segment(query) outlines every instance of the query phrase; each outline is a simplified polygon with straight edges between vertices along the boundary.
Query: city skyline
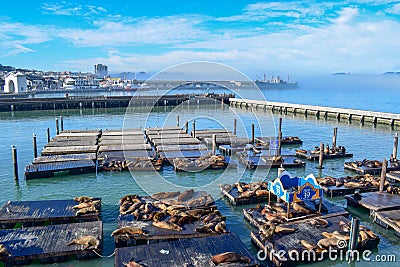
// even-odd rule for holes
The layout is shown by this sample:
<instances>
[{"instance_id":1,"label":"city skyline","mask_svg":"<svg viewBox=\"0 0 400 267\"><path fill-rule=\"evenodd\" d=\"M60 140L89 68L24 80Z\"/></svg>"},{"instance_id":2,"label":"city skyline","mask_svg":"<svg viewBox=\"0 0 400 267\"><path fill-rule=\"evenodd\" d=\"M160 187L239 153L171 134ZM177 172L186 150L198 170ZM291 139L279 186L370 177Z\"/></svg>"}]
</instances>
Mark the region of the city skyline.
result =
<instances>
[{"instance_id":1,"label":"city skyline","mask_svg":"<svg viewBox=\"0 0 400 267\"><path fill-rule=\"evenodd\" d=\"M395 56L400 47L400 3L396 1L330 1L313 1L305 3L298 1L275 2L267 1L206 1L186 3L182 1L153 1L149 2L115 1L39 1L5 2L0 13L0 64L22 68L60 71L65 70L93 72L93 66L100 63L108 65L110 73L127 71L134 72L155 72L170 66L190 61L213 61L234 67L250 76L274 73L284 75L312 75L342 72L378 74L389 71L399 71L400 64Z\"/></svg>"}]
</instances>

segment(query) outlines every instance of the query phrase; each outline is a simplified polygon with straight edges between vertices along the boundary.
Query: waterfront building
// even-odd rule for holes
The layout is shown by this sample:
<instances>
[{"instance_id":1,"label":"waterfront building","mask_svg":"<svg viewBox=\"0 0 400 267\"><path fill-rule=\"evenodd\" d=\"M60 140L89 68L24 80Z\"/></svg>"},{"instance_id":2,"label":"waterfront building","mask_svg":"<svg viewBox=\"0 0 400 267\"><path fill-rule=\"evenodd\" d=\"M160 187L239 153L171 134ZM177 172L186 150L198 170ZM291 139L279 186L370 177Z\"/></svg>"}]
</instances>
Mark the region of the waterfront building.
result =
<instances>
[{"instance_id":1,"label":"waterfront building","mask_svg":"<svg viewBox=\"0 0 400 267\"><path fill-rule=\"evenodd\" d=\"M106 65L101 64L98 64L94 65L95 76L99 78L103 78L107 76L108 74L108 66Z\"/></svg>"},{"instance_id":2,"label":"waterfront building","mask_svg":"<svg viewBox=\"0 0 400 267\"><path fill-rule=\"evenodd\" d=\"M28 91L27 83L27 79L26 75L20 72L14 73L16 72L9 72L5 77L4 93L20 93Z\"/></svg>"}]
</instances>

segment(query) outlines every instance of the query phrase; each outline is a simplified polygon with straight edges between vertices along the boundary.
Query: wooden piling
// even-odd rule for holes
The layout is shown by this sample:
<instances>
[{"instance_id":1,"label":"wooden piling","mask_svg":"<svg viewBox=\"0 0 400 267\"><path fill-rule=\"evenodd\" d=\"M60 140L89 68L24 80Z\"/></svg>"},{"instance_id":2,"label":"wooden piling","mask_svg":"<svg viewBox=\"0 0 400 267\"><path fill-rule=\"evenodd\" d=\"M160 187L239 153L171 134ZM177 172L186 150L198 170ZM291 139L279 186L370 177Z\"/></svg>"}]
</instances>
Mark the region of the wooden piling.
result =
<instances>
[{"instance_id":1,"label":"wooden piling","mask_svg":"<svg viewBox=\"0 0 400 267\"><path fill-rule=\"evenodd\" d=\"M50 130L51 129L47 128L47 141L49 144L50 140Z\"/></svg>"},{"instance_id":2,"label":"wooden piling","mask_svg":"<svg viewBox=\"0 0 400 267\"><path fill-rule=\"evenodd\" d=\"M12 146L12 154L13 162L14 174L14 178L17 182L18 180L18 163L17 154L17 150L15 146Z\"/></svg>"},{"instance_id":3,"label":"wooden piling","mask_svg":"<svg viewBox=\"0 0 400 267\"><path fill-rule=\"evenodd\" d=\"M282 116L279 120L278 133L278 143L277 156L280 156L281 154L281 148L282 132Z\"/></svg>"},{"instance_id":4,"label":"wooden piling","mask_svg":"<svg viewBox=\"0 0 400 267\"><path fill-rule=\"evenodd\" d=\"M216 155L216 134L212 134L212 151L213 155Z\"/></svg>"},{"instance_id":5,"label":"wooden piling","mask_svg":"<svg viewBox=\"0 0 400 267\"><path fill-rule=\"evenodd\" d=\"M234 121L233 134L236 135L237 131L237 120L235 117Z\"/></svg>"},{"instance_id":6,"label":"wooden piling","mask_svg":"<svg viewBox=\"0 0 400 267\"><path fill-rule=\"evenodd\" d=\"M33 151L34 159L37 158L37 139L35 134L33 134Z\"/></svg>"},{"instance_id":7,"label":"wooden piling","mask_svg":"<svg viewBox=\"0 0 400 267\"><path fill-rule=\"evenodd\" d=\"M333 149L336 148L337 136L337 132L338 128L336 127L335 126L333 133L332 147Z\"/></svg>"},{"instance_id":8,"label":"wooden piling","mask_svg":"<svg viewBox=\"0 0 400 267\"><path fill-rule=\"evenodd\" d=\"M255 142L255 126L253 122L251 130L251 144L254 144Z\"/></svg>"},{"instance_id":9,"label":"wooden piling","mask_svg":"<svg viewBox=\"0 0 400 267\"><path fill-rule=\"evenodd\" d=\"M63 117L64 116L60 116L60 128L62 132L64 130Z\"/></svg>"},{"instance_id":10,"label":"wooden piling","mask_svg":"<svg viewBox=\"0 0 400 267\"><path fill-rule=\"evenodd\" d=\"M186 121L185 124L185 133L188 134L188 121Z\"/></svg>"},{"instance_id":11,"label":"wooden piling","mask_svg":"<svg viewBox=\"0 0 400 267\"><path fill-rule=\"evenodd\" d=\"M393 159L397 159L398 142L398 133L395 133L394 140L393 155L392 153Z\"/></svg>"},{"instance_id":12,"label":"wooden piling","mask_svg":"<svg viewBox=\"0 0 400 267\"><path fill-rule=\"evenodd\" d=\"M180 125L179 120L179 114L177 117L176 124L177 122L177 127L179 127L179 123Z\"/></svg>"},{"instance_id":13,"label":"wooden piling","mask_svg":"<svg viewBox=\"0 0 400 267\"><path fill-rule=\"evenodd\" d=\"M323 161L324 145L322 141L320 144L319 158L319 162L318 169L322 169L323 167Z\"/></svg>"},{"instance_id":14,"label":"wooden piling","mask_svg":"<svg viewBox=\"0 0 400 267\"><path fill-rule=\"evenodd\" d=\"M380 180L380 184L379 191L382 192L384 191L384 187L386 178L387 162L388 163L386 159L384 159L382 165L382 170Z\"/></svg>"},{"instance_id":15,"label":"wooden piling","mask_svg":"<svg viewBox=\"0 0 400 267\"><path fill-rule=\"evenodd\" d=\"M359 221L358 219L353 217L351 223L350 237L349 244L349 251L351 252L356 250L357 246L358 237L359 229ZM353 254L353 253L349 253L352 258L354 255ZM351 258L351 259L348 260L354 260Z\"/></svg>"},{"instance_id":16,"label":"wooden piling","mask_svg":"<svg viewBox=\"0 0 400 267\"><path fill-rule=\"evenodd\" d=\"M59 133L59 122L58 118L55 119L56 127L56 135L60 134Z\"/></svg>"},{"instance_id":17,"label":"wooden piling","mask_svg":"<svg viewBox=\"0 0 400 267\"><path fill-rule=\"evenodd\" d=\"M196 124L195 119L192 124L193 129L192 132L192 137L195 138L196 138L196 127L195 122Z\"/></svg>"}]
</instances>

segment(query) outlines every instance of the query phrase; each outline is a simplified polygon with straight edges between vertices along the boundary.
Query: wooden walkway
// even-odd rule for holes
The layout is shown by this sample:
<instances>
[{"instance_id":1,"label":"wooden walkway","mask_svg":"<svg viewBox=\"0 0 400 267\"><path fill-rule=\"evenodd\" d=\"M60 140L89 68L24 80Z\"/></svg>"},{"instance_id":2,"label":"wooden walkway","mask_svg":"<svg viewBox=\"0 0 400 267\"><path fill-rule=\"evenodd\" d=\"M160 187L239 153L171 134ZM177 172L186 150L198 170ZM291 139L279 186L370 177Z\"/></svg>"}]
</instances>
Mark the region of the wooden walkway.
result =
<instances>
[{"instance_id":1,"label":"wooden walkway","mask_svg":"<svg viewBox=\"0 0 400 267\"><path fill-rule=\"evenodd\" d=\"M400 194L392 194L385 192L368 192L366 193L362 193L360 198L354 195L346 195L347 205L358 208L363 207L373 212L388 210L400 208Z\"/></svg>"},{"instance_id":2,"label":"wooden walkway","mask_svg":"<svg viewBox=\"0 0 400 267\"><path fill-rule=\"evenodd\" d=\"M115 263L115 267L123 267L133 259L136 262L142 266L162 267L167 266L173 267L190 266L215 266L211 261L211 256L227 252L235 252L250 259L252 263L244 264L230 264L225 266L259 266L257 261L253 255L249 252L239 237L233 234L225 234L227 235L188 239L184 239L175 241L151 244L150 245L121 248L116 248Z\"/></svg>"},{"instance_id":3,"label":"wooden walkway","mask_svg":"<svg viewBox=\"0 0 400 267\"><path fill-rule=\"evenodd\" d=\"M395 210L381 211L376 212L373 214L374 218L374 222L375 222L383 227L387 229L392 229L395 231L395 235L399 237L400 237L400 210L398 209L393 209Z\"/></svg>"},{"instance_id":4,"label":"wooden walkway","mask_svg":"<svg viewBox=\"0 0 400 267\"><path fill-rule=\"evenodd\" d=\"M351 122L356 119L362 124L368 121L374 124L380 123L384 124L388 124L393 127L395 125L400 125L400 114L395 113L377 112L371 111L329 107L308 105L266 101L243 99L230 98L229 101L231 106L248 108L251 107L256 109L259 108L272 110L272 112L277 112L286 114L290 112L294 114L301 113L307 116L313 115L317 118L324 118L333 117L340 121L341 119L345 119Z\"/></svg>"},{"instance_id":5,"label":"wooden walkway","mask_svg":"<svg viewBox=\"0 0 400 267\"><path fill-rule=\"evenodd\" d=\"M42 201L30 201L8 202L1 207L0 212L0 228L12 228L17 223L22 223L23 227L42 225L45 223L57 224L68 223L75 221L95 221L100 220L100 213L89 213L81 215L76 215L76 210L72 207L80 203L74 200L44 200ZM100 198L95 200L101 200Z\"/></svg>"},{"instance_id":6,"label":"wooden walkway","mask_svg":"<svg viewBox=\"0 0 400 267\"><path fill-rule=\"evenodd\" d=\"M68 256L75 255L87 255L87 257L98 257L90 250L83 250L83 245L74 245L68 246L66 245L76 238L87 235L92 235L99 239L102 245L102 221L90 222L67 224L54 225L5 230L0 230L0 243L6 247L11 256L1 259L7 264L11 264L22 261L26 264L35 259L40 259L44 262L52 262L55 257L60 261L67 260ZM97 252L101 253L101 244Z\"/></svg>"}]
</instances>

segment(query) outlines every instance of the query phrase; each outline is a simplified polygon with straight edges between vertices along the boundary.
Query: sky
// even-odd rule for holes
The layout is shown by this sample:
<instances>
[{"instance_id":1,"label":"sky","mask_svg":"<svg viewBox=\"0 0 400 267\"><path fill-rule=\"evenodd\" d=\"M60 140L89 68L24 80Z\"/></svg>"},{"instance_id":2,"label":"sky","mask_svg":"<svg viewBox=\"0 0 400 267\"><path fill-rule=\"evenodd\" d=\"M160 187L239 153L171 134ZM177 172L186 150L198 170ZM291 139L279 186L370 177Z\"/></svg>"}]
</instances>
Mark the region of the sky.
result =
<instances>
[{"instance_id":1,"label":"sky","mask_svg":"<svg viewBox=\"0 0 400 267\"><path fill-rule=\"evenodd\" d=\"M378 74L390 71L400 71L400 1L375 0L345 1L294 1L184 0L124 1L120 0L72 1L21 1L2 1L0 12L0 64L23 68L44 70L93 72L93 64L100 63L108 65L111 73L126 71L133 72L155 72L176 64L193 61L211 61L229 65L252 77L273 73L284 75L311 75L341 72Z\"/></svg>"}]
</instances>

